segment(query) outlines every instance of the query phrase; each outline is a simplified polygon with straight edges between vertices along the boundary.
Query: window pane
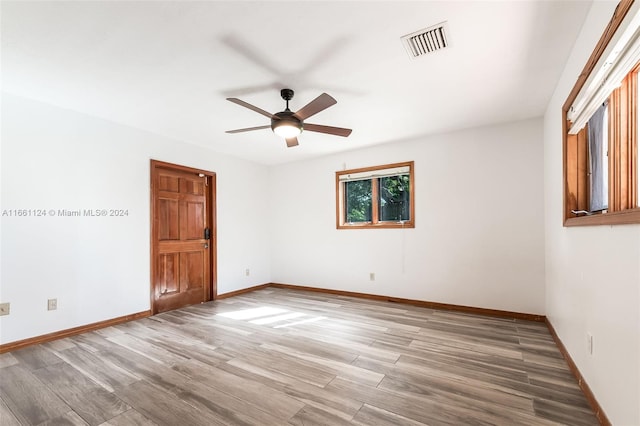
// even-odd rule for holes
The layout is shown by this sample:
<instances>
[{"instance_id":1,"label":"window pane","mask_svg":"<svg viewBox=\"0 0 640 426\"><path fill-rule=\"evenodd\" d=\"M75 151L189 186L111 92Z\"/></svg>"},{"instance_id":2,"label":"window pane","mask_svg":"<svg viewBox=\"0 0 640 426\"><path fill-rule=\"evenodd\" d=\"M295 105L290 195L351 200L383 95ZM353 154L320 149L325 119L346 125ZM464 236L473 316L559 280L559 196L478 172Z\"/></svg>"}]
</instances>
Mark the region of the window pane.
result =
<instances>
[{"instance_id":1,"label":"window pane","mask_svg":"<svg viewBox=\"0 0 640 426\"><path fill-rule=\"evenodd\" d=\"M590 166L590 206L589 210L593 212L607 209L608 205L608 115L607 104L603 104L588 121L588 135Z\"/></svg>"},{"instance_id":2,"label":"window pane","mask_svg":"<svg viewBox=\"0 0 640 426\"><path fill-rule=\"evenodd\" d=\"M345 201L345 223L364 222L371 222L372 212L372 185L371 178L367 180L351 181L344 183Z\"/></svg>"},{"instance_id":3,"label":"window pane","mask_svg":"<svg viewBox=\"0 0 640 426\"><path fill-rule=\"evenodd\" d=\"M380 221L394 221L394 222L410 220L410 201L409 174L397 175L399 176L384 177L379 179L379 211Z\"/></svg>"}]
</instances>

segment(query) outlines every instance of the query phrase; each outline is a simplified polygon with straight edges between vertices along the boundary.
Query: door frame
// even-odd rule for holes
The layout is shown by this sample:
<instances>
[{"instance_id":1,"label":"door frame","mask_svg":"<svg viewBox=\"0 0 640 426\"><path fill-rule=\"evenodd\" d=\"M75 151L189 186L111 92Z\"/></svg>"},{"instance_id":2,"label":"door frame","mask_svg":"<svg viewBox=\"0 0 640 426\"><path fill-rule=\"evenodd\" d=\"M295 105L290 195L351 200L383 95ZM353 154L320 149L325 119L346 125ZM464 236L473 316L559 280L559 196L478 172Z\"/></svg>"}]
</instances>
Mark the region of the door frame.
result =
<instances>
[{"instance_id":1,"label":"door frame","mask_svg":"<svg viewBox=\"0 0 640 426\"><path fill-rule=\"evenodd\" d=\"M157 308L155 304L154 285L156 279L158 246L158 218L154 216L156 212L155 187L155 175L156 169L166 169L176 171L198 174L203 174L208 180L208 185L205 187L207 200L207 219L210 225L211 232L209 256L209 265L210 269L209 274L210 280L205 298L207 302L217 298L217 245L216 204L216 173L211 171L150 159L150 219L151 223L150 250L151 257L150 264L151 268L150 273L150 304L152 315L157 314Z\"/></svg>"}]
</instances>

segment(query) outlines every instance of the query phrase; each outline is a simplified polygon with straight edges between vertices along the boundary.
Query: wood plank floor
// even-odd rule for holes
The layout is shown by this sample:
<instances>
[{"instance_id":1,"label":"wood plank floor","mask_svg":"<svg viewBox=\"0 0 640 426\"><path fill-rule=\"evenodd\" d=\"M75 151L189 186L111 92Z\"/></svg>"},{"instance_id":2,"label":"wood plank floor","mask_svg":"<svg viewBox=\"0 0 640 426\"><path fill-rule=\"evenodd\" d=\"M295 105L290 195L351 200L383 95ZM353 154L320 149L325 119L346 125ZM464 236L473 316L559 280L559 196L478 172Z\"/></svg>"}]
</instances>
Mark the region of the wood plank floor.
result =
<instances>
[{"instance_id":1,"label":"wood plank floor","mask_svg":"<svg viewBox=\"0 0 640 426\"><path fill-rule=\"evenodd\" d=\"M0 355L0 423L4 425L350 425L598 425L596 419L544 324L472 315L348 297L272 288L195 306Z\"/></svg>"}]
</instances>

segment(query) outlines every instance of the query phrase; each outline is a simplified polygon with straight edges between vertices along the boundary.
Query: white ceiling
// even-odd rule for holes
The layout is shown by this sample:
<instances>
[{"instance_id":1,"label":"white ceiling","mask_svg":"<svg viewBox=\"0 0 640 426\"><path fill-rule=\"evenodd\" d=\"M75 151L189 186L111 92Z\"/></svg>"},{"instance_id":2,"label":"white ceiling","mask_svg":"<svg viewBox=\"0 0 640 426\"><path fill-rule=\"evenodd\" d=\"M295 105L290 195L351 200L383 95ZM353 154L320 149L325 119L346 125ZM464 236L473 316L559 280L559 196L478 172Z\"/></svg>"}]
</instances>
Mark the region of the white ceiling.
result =
<instances>
[{"instance_id":1,"label":"white ceiling","mask_svg":"<svg viewBox=\"0 0 640 426\"><path fill-rule=\"evenodd\" d=\"M249 2L243 1L165 2L147 1L1 2L2 90L266 164L278 164L371 145L419 138L428 134L542 116L591 3L586 1L408 1L313 1ZM269 130L227 135L225 130L270 124L268 118L224 100L232 95L273 113L285 109L278 90L288 86L296 92L290 108L295 111L324 91L335 97L339 103L306 121L354 129L348 139L304 131L298 147L289 148ZM411 60L400 42L401 36L448 20L452 48Z\"/></svg>"}]
</instances>

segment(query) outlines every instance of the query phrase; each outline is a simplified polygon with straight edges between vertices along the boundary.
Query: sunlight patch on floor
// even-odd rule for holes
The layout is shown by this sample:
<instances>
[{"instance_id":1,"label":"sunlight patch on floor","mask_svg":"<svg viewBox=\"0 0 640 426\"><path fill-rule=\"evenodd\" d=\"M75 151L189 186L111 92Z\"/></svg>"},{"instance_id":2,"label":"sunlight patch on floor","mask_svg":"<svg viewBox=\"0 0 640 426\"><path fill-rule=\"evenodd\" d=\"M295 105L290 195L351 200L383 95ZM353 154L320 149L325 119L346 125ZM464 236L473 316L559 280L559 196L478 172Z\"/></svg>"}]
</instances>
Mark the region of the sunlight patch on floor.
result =
<instances>
[{"instance_id":1,"label":"sunlight patch on floor","mask_svg":"<svg viewBox=\"0 0 640 426\"><path fill-rule=\"evenodd\" d=\"M259 307L226 312L215 315L236 320L243 320L253 324L262 325L272 324L286 321L286 323L273 326L273 328L282 328L289 327L301 324L316 322L328 318L323 316L312 317L291 322L288 321L307 316L310 315L300 312L290 311L286 309L271 307Z\"/></svg>"},{"instance_id":2,"label":"sunlight patch on floor","mask_svg":"<svg viewBox=\"0 0 640 426\"><path fill-rule=\"evenodd\" d=\"M284 313L289 311L281 308L265 307L258 307L260 308L255 308L240 310L217 314L219 316L225 317L237 320L248 320L256 318L269 316Z\"/></svg>"},{"instance_id":3,"label":"sunlight patch on floor","mask_svg":"<svg viewBox=\"0 0 640 426\"><path fill-rule=\"evenodd\" d=\"M264 325L265 324L270 324L275 322L287 320L301 317L305 315L304 313L296 312L290 312L290 313L279 315L262 318L251 320L250 322L254 324Z\"/></svg>"}]
</instances>

